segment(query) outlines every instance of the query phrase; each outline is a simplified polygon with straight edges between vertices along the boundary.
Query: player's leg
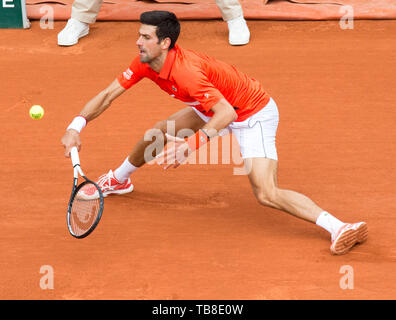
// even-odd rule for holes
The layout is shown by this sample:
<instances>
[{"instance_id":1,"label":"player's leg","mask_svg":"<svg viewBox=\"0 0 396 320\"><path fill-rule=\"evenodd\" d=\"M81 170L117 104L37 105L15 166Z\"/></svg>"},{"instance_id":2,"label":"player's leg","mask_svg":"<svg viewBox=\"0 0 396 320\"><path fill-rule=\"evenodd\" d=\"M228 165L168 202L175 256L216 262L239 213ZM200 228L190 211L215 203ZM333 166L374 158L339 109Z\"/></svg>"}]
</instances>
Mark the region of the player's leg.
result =
<instances>
[{"instance_id":1,"label":"player's leg","mask_svg":"<svg viewBox=\"0 0 396 320\"><path fill-rule=\"evenodd\" d=\"M249 168L250 172L248 176L255 195L260 204L284 211L294 216L316 224L324 228L331 234L332 244L330 249L333 254L346 254L355 244L364 242L367 238L367 225L363 222L355 223L351 224L342 222L321 208L306 196L295 191L279 188L277 184L277 161L272 159L264 158L250 158L245 160L245 166Z\"/></svg>"},{"instance_id":2,"label":"player's leg","mask_svg":"<svg viewBox=\"0 0 396 320\"><path fill-rule=\"evenodd\" d=\"M342 254L347 252L354 244L365 241L367 237L367 227L364 222L351 224L344 223L332 215L321 208L308 197L298 192L279 188L277 181L277 169L278 165L275 139L279 117L278 110L275 103L272 99L263 110L252 116L248 122L248 126L234 128L233 131L240 145L242 155L245 160L245 165L249 179L254 193L260 204L281 210L294 216L316 224L328 231L331 235L332 241L331 252L335 254Z\"/></svg>"},{"instance_id":3,"label":"player's leg","mask_svg":"<svg viewBox=\"0 0 396 320\"><path fill-rule=\"evenodd\" d=\"M271 99L263 109L250 118L247 125L233 128L233 133L239 143L242 156L245 160L245 166L248 170L248 177L256 197L261 204L275 208L284 211L302 219L315 223L323 210L307 197L299 193L292 191L278 188L277 179L277 163L276 136L279 119L279 113L276 103ZM340 227L337 224L333 227Z\"/></svg>"},{"instance_id":4,"label":"player's leg","mask_svg":"<svg viewBox=\"0 0 396 320\"><path fill-rule=\"evenodd\" d=\"M310 199L306 196L300 193L293 191L279 188L277 182L277 161L269 158L248 158L250 159L245 159L246 167L250 168L250 172L248 176L253 192L260 204L278 209L315 224L320 214L325 211L317 205Z\"/></svg>"}]
</instances>

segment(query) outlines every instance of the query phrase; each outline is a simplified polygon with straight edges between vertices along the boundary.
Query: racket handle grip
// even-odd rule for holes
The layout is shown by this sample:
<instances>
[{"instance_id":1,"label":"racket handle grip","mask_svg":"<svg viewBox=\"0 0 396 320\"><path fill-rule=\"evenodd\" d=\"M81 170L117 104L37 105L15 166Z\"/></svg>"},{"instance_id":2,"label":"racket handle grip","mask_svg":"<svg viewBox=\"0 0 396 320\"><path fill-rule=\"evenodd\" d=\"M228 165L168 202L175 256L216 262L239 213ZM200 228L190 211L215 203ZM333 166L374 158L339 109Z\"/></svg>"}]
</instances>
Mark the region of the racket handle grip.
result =
<instances>
[{"instance_id":1,"label":"racket handle grip","mask_svg":"<svg viewBox=\"0 0 396 320\"><path fill-rule=\"evenodd\" d=\"M74 168L76 165L80 165L80 163L78 151L77 147L72 147L70 154L71 154L71 158L73 166Z\"/></svg>"}]
</instances>

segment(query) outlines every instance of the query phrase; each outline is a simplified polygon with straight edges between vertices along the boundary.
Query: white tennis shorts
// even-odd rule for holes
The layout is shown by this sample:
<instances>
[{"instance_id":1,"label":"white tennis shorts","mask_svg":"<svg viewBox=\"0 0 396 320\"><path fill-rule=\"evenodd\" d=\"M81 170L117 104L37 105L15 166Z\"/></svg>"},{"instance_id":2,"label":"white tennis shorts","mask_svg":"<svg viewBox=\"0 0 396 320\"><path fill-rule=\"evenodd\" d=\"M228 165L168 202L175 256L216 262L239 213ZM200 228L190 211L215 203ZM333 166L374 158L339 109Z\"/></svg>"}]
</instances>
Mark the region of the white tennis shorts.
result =
<instances>
[{"instance_id":1,"label":"white tennis shorts","mask_svg":"<svg viewBox=\"0 0 396 320\"><path fill-rule=\"evenodd\" d=\"M279 114L277 106L272 97L265 107L258 112L242 122L233 122L227 127L235 136L239 144L242 157L243 159L260 157L269 158L274 160L278 160L276 146L276 134L279 121ZM203 121L207 122L212 118L205 115L192 106L192 108ZM227 134L227 129L225 133L220 135Z\"/></svg>"}]
</instances>

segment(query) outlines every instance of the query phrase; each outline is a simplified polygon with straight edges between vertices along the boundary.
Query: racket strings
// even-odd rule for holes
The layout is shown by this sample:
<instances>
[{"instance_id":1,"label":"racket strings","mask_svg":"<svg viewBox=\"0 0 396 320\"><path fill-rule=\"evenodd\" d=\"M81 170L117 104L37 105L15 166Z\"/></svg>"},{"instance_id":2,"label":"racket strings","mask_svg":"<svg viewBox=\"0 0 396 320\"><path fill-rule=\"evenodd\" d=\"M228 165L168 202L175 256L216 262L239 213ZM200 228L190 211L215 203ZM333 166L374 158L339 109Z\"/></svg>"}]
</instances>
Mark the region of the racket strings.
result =
<instances>
[{"instance_id":1,"label":"racket strings","mask_svg":"<svg viewBox=\"0 0 396 320\"><path fill-rule=\"evenodd\" d=\"M83 188L76 195L72 204L70 219L70 225L73 233L77 236L84 234L92 227L95 222L100 210L100 198L92 199L87 199L84 197ZM84 185L84 189L89 188L96 188L93 184L89 184L85 186Z\"/></svg>"}]
</instances>

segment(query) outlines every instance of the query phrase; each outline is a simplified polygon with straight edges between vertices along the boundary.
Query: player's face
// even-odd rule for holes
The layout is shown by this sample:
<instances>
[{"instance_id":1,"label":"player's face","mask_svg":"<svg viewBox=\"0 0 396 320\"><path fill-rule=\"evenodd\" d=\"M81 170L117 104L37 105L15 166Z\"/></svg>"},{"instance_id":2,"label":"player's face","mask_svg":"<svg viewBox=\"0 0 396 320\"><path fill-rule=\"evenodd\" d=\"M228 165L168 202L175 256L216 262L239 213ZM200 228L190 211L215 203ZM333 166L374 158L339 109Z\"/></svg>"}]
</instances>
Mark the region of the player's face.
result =
<instances>
[{"instance_id":1,"label":"player's face","mask_svg":"<svg viewBox=\"0 0 396 320\"><path fill-rule=\"evenodd\" d=\"M162 41L160 43L156 34L156 26L142 24L139 30L139 37L136 43L138 47L139 51L140 61L143 63L149 63L161 55L162 49L161 45Z\"/></svg>"}]
</instances>

